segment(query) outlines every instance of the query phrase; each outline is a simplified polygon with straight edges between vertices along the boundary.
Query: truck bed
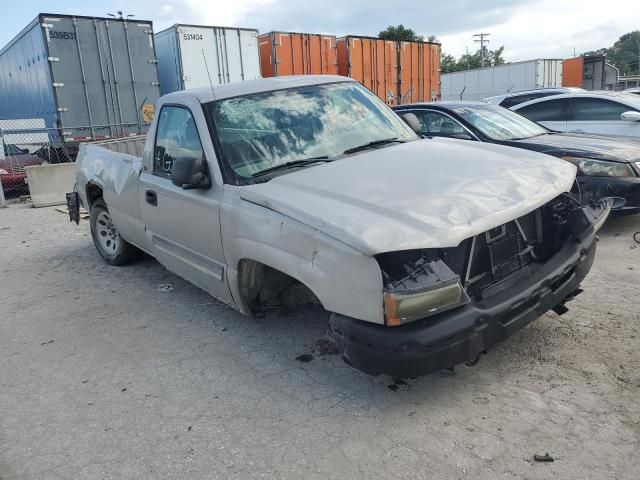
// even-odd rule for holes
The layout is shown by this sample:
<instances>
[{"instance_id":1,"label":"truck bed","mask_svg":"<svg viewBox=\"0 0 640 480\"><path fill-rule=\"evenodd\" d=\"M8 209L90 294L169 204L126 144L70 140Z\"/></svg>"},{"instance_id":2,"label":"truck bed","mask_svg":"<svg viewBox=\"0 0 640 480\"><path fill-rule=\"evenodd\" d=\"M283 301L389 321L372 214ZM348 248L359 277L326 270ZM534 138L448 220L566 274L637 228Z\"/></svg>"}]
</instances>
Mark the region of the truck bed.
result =
<instances>
[{"instance_id":1,"label":"truck bed","mask_svg":"<svg viewBox=\"0 0 640 480\"><path fill-rule=\"evenodd\" d=\"M131 243L143 247L145 243L144 233L145 229L141 214L139 190L139 178L142 168L142 155L145 147L146 135L133 136L97 142L81 144L76 163L76 189L85 208L89 209L91 200L88 194L90 188L96 187L101 190L104 200L108 205L114 223L122 235Z\"/></svg>"}]
</instances>

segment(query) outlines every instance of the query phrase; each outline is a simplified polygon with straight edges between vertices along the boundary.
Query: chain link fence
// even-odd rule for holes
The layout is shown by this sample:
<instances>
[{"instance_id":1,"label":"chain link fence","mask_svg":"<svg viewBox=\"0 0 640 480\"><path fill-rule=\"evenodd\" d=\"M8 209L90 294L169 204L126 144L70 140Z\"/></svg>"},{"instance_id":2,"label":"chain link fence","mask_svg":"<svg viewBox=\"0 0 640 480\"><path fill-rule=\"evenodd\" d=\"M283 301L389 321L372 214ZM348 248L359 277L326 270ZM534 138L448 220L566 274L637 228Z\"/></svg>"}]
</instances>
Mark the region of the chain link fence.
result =
<instances>
[{"instance_id":1,"label":"chain link fence","mask_svg":"<svg viewBox=\"0 0 640 480\"><path fill-rule=\"evenodd\" d=\"M8 120L0 119L0 206L4 205L9 201L14 201L29 196L27 169L30 166L74 162L77 156L80 143L90 141L111 138L111 136L95 137L90 136L70 137L71 132L85 132L90 127L60 128L47 128L43 119L16 119ZM111 125L115 137L132 135L126 133L128 125L118 125ZM120 136L117 132L123 132Z\"/></svg>"}]
</instances>

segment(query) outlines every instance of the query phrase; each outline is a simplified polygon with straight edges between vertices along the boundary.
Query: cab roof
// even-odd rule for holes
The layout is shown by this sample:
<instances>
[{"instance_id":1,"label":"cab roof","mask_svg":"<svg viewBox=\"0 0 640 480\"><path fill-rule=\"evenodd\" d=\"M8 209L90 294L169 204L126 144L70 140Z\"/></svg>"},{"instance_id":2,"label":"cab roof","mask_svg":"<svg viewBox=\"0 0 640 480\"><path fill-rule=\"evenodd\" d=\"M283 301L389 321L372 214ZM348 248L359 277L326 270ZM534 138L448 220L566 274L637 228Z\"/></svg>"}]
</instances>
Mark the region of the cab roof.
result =
<instances>
[{"instance_id":1,"label":"cab roof","mask_svg":"<svg viewBox=\"0 0 640 480\"><path fill-rule=\"evenodd\" d=\"M354 82L356 81L347 77L330 75L297 75L295 76L284 76L242 81L210 87L204 87L191 89L170 93L162 97L164 101L178 101L186 97L196 97L200 103L206 103L217 100L252 94L298 87L317 85L341 82Z\"/></svg>"}]
</instances>

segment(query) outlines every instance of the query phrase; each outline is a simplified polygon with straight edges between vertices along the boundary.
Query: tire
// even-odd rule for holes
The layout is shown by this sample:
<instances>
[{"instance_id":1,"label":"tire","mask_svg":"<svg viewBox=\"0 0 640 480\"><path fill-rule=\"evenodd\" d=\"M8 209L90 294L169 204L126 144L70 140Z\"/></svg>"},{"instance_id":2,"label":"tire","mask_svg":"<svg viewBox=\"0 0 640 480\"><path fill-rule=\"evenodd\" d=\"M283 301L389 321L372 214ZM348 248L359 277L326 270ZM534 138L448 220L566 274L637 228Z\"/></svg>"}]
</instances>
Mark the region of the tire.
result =
<instances>
[{"instance_id":1,"label":"tire","mask_svg":"<svg viewBox=\"0 0 640 480\"><path fill-rule=\"evenodd\" d=\"M115 266L123 266L134 262L140 258L142 253L139 249L125 241L119 234L112 222L108 209L104 202L101 198L94 201L90 213L90 226L91 234L94 244L100 255L108 264Z\"/></svg>"}]
</instances>

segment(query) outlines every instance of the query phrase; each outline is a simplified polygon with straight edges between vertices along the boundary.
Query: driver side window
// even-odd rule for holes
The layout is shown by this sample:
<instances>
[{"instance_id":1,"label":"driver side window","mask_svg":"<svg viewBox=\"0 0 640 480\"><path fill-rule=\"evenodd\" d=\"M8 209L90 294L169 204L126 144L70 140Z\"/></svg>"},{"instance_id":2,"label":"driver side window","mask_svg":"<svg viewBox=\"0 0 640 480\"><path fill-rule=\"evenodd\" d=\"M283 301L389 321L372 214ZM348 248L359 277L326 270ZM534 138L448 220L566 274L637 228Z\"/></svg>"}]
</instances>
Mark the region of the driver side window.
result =
<instances>
[{"instance_id":1,"label":"driver side window","mask_svg":"<svg viewBox=\"0 0 640 480\"><path fill-rule=\"evenodd\" d=\"M175 159L180 157L203 158L203 149L195 121L190 111L186 108L171 106L164 106L161 111L158 120L158 126L154 151L153 174L167 178L171 178L171 170Z\"/></svg>"},{"instance_id":2,"label":"driver side window","mask_svg":"<svg viewBox=\"0 0 640 480\"><path fill-rule=\"evenodd\" d=\"M464 138L470 138L467 132L461 124L448 116L436 111L422 110L424 111L412 111L418 119L421 125L421 134L428 136L438 136Z\"/></svg>"}]
</instances>

